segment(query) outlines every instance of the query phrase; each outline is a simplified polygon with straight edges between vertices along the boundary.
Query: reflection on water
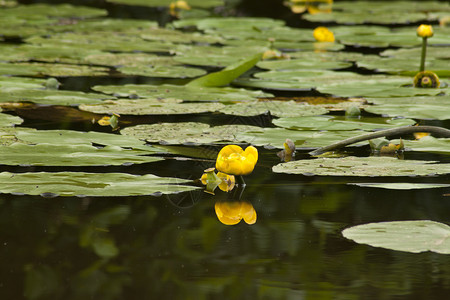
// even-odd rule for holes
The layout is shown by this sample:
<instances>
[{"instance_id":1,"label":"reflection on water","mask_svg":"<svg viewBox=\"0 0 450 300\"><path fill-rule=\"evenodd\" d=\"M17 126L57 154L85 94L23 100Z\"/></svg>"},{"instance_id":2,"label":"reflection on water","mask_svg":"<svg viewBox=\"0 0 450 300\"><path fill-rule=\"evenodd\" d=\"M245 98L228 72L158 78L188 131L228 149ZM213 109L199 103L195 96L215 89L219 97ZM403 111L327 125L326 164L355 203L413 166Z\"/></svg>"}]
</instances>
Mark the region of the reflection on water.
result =
<instances>
[{"instance_id":1,"label":"reflection on water","mask_svg":"<svg viewBox=\"0 0 450 300\"><path fill-rule=\"evenodd\" d=\"M343 228L360 223L395 220L424 219L447 222L450 208L444 189L420 191L393 191L345 185L343 180L331 180L315 177L284 176L272 175L264 167L246 178L247 185L239 201L230 202L231 192L218 191L214 196L200 190L168 197L88 198L65 198L47 199L39 197L2 195L0 202L0 258L2 265L0 273L0 293L3 299L78 299L85 298L108 299L147 299L159 297L166 299L245 299L249 298L284 299L438 299L445 299L450 285L450 256L431 253L412 254L381 249L354 243L343 238L340 233ZM233 226L225 226L216 214L245 220ZM263 157L261 165L269 164Z\"/></svg>"}]
</instances>

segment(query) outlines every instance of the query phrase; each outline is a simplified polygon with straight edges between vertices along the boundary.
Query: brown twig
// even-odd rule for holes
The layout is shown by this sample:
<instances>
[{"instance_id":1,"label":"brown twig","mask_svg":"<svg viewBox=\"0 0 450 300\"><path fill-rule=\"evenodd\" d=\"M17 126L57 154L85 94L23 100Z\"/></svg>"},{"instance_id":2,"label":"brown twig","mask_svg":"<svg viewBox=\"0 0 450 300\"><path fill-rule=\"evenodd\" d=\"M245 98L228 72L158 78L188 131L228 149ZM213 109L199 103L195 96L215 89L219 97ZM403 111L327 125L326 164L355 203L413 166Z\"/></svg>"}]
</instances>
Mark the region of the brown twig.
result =
<instances>
[{"instance_id":1,"label":"brown twig","mask_svg":"<svg viewBox=\"0 0 450 300\"><path fill-rule=\"evenodd\" d=\"M398 135L408 134L416 132L427 132L443 137L450 138L450 130L445 128L434 126L406 126L404 127L381 130L346 139L329 145L324 147L319 148L313 151L309 152L310 155L319 155L326 152L334 150L359 142L376 138L383 137Z\"/></svg>"}]
</instances>

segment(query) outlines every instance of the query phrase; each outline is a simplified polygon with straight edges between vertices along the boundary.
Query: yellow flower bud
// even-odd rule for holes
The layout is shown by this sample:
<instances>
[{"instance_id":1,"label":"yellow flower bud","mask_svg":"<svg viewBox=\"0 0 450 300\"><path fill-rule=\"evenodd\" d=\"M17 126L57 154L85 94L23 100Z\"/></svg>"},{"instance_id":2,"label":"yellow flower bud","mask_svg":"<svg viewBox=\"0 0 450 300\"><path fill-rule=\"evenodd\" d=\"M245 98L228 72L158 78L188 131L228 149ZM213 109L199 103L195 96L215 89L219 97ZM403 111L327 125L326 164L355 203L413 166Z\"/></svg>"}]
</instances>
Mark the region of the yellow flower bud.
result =
<instances>
[{"instance_id":1,"label":"yellow flower bud","mask_svg":"<svg viewBox=\"0 0 450 300\"><path fill-rule=\"evenodd\" d=\"M334 34L328 28L320 26L315 29L314 28L313 35L317 42L334 42L335 40Z\"/></svg>"},{"instance_id":2,"label":"yellow flower bud","mask_svg":"<svg viewBox=\"0 0 450 300\"><path fill-rule=\"evenodd\" d=\"M433 36L433 30L431 25L427 25L421 24L417 29L417 35L420 37L424 38L428 38Z\"/></svg>"},{"instance_id":3,"label":"yellow flower bud","mask_svg":"<svg viewBox=\"0 0 450 300\"><path fill-rule=\"evenodd\" d=\"M218 155L216 162L216 166L217 170L227 174L238 175L245 175L250 174L253 170L256 163L258 159L258 152L256 148L252 146L247 147L244 152L240 146L236 145L229 145L222 148Z\"/></svg>"}]
</instances>

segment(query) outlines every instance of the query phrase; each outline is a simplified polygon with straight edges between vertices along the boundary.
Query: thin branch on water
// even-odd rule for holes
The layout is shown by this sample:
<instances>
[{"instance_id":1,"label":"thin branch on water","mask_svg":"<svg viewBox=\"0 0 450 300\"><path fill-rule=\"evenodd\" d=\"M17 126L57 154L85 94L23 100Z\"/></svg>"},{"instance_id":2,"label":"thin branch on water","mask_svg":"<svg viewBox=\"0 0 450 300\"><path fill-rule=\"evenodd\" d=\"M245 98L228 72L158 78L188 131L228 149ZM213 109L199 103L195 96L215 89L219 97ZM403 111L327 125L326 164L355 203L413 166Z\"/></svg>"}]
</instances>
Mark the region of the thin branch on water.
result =
<instances>
[{"instance_id":1,"label":"thin branch on water","mask_svg":"<svg viewBox=\"0 0 450 300\"><path fill-rule=\"evenodd\" d=\"M329 145L324 147L319 148L313 151L309 152L310 155L319 155L329 151L335 150L355 143L376 138L383 137L399 135L408 134L418 132L426 132L446 138L450 138L450 130L442 127L432 126L407 126L403 127L381 130L346 139Z\"/></svg>"}]
</instances>

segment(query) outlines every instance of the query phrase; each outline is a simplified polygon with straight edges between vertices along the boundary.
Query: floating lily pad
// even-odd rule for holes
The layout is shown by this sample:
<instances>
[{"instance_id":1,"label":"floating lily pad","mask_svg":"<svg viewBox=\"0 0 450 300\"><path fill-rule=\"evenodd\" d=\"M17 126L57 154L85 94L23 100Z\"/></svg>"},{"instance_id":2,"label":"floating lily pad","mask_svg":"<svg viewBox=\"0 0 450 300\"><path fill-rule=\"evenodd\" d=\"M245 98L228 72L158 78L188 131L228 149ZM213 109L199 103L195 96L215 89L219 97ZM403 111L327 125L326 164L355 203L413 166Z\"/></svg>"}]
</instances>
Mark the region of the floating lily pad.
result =
<instances>
[{"instance_id":1,"label":"floating lily pad","mask_svg":"<svg viewBox=\"0 0 450 300\"><path fill-rule=\"evenodd\" d=\"M380 188L394 190L403 190L424 189L439 188L450 187L450 184L428 183L410 183L400 182L398 183L349 183L350 185L354 185L362 187L367 187Z\"/></svg>"},{"instance_id":2,"label":"floating lily pad","mask_svg":"<svg viewBox=\"0 0 450 300\"><path fill-rule=\"evenodd\" d=\"M97 50L88 49L75 45L68 47L58 47L43 45L36 45L22 44L20 45L4 45L0 46L0 60L3 61L15 62L22 61L33 61L65 63L71 64L86 63L84 60L85 57L94 54L99 54L103 53Z\"/></svg>"},{"instance_id":3,"label":"floating lily pad","mask_svg":"<svg viewBox=\"0 0 450 300\"><path fill-rule=\"evenodd\" d=\"M341 83L346 82L349 80L354 80L363 79L365 76L350 72L336 72L324 70L284 70L280 71L272 71L260 72L253 74L254 78L239 78L233 82L236 85L255 88L281 90L310 90L320 85L335 83Z\"/></svg>"},{"instance_id":4,"label":"floating lily pad","mask_svg":"<svg viewBox=\"0 0 450 300\"><path fill-rule=\"evenodd\" d=\"M126 52L140 51L147 52L169 52L173 49L174 45L170 43L154 41L146 41L139 36L116 33L110 33L106 34L103 32L79 33L66 32L68 33L56 33L46 37L35 36L25 39L27 43L57 48L60 47L74 47L72 46L82 47L87 50L88 49L109 51Z\"/></svg>"},{"instance_id":5,"label":"floating lily pad","mask_svg":"<svg viewBox=\"0 0 450 300\"><path fill-rule=\"evenodd\" d=\"M429 119L446 120L450 119L450 95L444 95L446 96L424 97L410 97L388 98L367 98L368 102L376 104L372 106L367 107L366 111L373 113L391 117L400 116L408 118L425 119Z\"/></svg>"},{"instance_id":6,"label":"floating lily pad","mask_svg":"<svg viewBox=\"0 0 450 300\"><path fill-rule=\"evenodd\" d=\"M371 177L392 176L426 176L446 174L450 173L450 164L442 164L431 161L405 160L401 160L389 157L345 157L343 158L321 158L304 160L300 160L279 164L273 167L273 171L277 173L302 174L305 175L331 176L367 176Z\"/></svg>"},{"instance_id":7,"label":"floating lily pad","mask_svg":"<svg viewBox=\"0 0 450 300\"><path fill-rule=\"evenodd\" d=\"M449 5L445 5L441 2L435 1L395 1L391 2L381 1L341 1L333 4L333 12L324 14L306 14L301 16L310 21L317 22L335 22L343 24L360 24L364 23L379 24L396 24L411 23L424 20L432 21L437 19L433 16L427 13L434 11L448 11Z\"/></svg>"},{"instance_id":8,"label":"floating lily pad","mask_svg":"<svg viewBox=\"0 0 450 300\"><path fill-rule=\"evenodd\" d=\"M220 112L227 114L243 116L254 116L270 112L271 115L279 117L300 116L311 116L325 114L329 111L323 107L317 106L309 105L302 103L298 103L294 101L259 101L257 102L247 102L228 105L220 109Z\"/></svg>"},{"instance_id":9,"label":"floating lily pad","mask_svg":"<svg viewBox=\"0 0 450 300\"><path fill-rule=\"evenodd\" d=\"M160 177L150 174L140 176L122 173L97 173L67 172L49 173L45 172L29 173L14 173L4 172L0 174L0 193L8 193L34 195L55 196L107 196L111 197L128 196L134 196L158 194L170 194L193 190L199 188L185 184L192 182L184 179L165 177Z\"/></svg>"},{"instance_id":10,"label":"floating lily pad","mask_svg":"<svg viewBox=\"0 0 450 300\"><path fill-rule=\"evenodd\" d=\"M165 28L153 28L150 30L146 30L146 32L140 35L144 40L157 41L161 41L174 43L189 44L193 43L206 44L204 43L211 44L220 43L224 40L218 36L208 35L202 34L197 32L193 33L186 33L181 31Z\"/></svg>"},{"instance_id":11,"label":"floating lily pad","mask_svg":"<svg viewBox=\"0 0 450 300\"><path fill-rule=\"evenodd\" d=\"M40 63L0 63L0 75L15 75L38 76L46 75L49 76L104 76L108 75L109 70L105 68L88 66L82 65L60 64Z\"/></svg>"},{"instance_id":12,"label":"floating lily pad","mask_svg":"<svg viewBox=\"0 0 450 300\"><path fill-rule=\"evenodd\" d=\"M205 66L224 67L237 63L250 55L260 53L265 50L264 46L244 46L240 45L237 47L224 46L226 47L200 46L185 45L175 48L176 55L173 59L178 62L193 65ZM206 56L209 59L205 59Z\"/></svg>"},{"instance_id":13,"label":"floating lily pad","mask_svg":"<svg viewBox=\"0 0 450 300\"><path fill-rule=\"evenodd\" d=\"M400 221L373 223L360 225L348 228L342 231L343 236L356 242L362 244L367 244L375 247L379 247L393 250L417 253L429 251L445 254L450 254L450 227L446 224L425 220L420 220L416 221Z\"/></svg>"},{"instance_id":14,"label":"floating lily pad","mask_svg":"<svg viewBox=\"0 0 450 300\"><path fill-rule=\"evenodd\" d=\"M93 166L122 165L135 164L152 162L162 160L162 158L147 156L142 155L150 152L126 149L116 146L107 146L102 148L98 148L88 145L72 144L54 144L56 143L46 144L28 145L21 143L14 143L7 146L0 146L0 164L5 165L21 165L44 166Z\"/></svg>"},{"instance_id":15,"label":"floating lily pad","mask_svg":"<svg viewBox=\"0 0 450 300\"><path fill-rule=\"evenodd\" d=\"M143 6L154 7L169 7L170 3L175 2L171 0L107 0L107 2L120 4L131 5ZM224 4L223 0L188 0L188 4L193 7L201 7L206 8L219 6L224 5Z\"/></svg>"},{"instance_id":16,"label":"floating lily pad","mask_svg":"<svg viewBox=\"0 0 450 300\"><path fill-rule=\"evenodd\" d=\"M24 121L19 117L3 113L0 113L0 128L5 127L12 127L15 125L21 124ZM2 111L0 108L0 112Z\"/></svg>"},{"instance_id":17,"label":"floating lily pad","mask_svg":"<svg viewBox=\"0 0 450 300\"><path fill-rule=\"evenodd\" d=\"M151 77L174 78L188 78L197 77L206 74L206 71L201 69L190 67L182 66L178 66L174 65L170 66L161 65L157 66L145 65L139 66L128 66L117 68L121 73L129 75L135 75Z\"/></svg>"},{"instance_id":18,"label":"floating lily pad","mask_svg":"<svg viewBox=\"0 0 450 300\"><path fill-rule=\"evenodd\" d=\"M384 129L402 126L412 125L416 123L414 120L408 119L394 119L376 118L348 119L344 119L328 116L320 116L318 117L308 116L302 117L293 117L276 119L272 121L275 125L289 129L302 130L326 130L330 131L353 130L369 130Z\"/></svg>"},{"instance_id":19,"label":"floating lily pad","mask_svg":"<svg viewBox=\"0 0 450 300\"><path fill-rule=\"evenodd\" d=\"M94 144L108 146L115 146L125 148L129 148L148 152L145 154L153 154L160 151L159 148L148 146L144 142L130 136L125 136L117 134L113 134L97 132L84 132L68 130L44 130L34 131L24 130L21 127L21 130L15 133L18 139L26 143L39 144L43 143L47 144L90 145Z\"/></svg>"},{"instance_id":20,"label":"floating lily pad","mask_svg":"<svg viewBox=\"0 0 450 300\"><path fill-rule=\"evenodd\" d=\"M336 61L330 60L325 60L319 57L315 58L313 55L310 59L301 59L279 60L274 60L262 61L257 64L258 68L273 70L306 70L310 69L314 70L329 69L339 69L346 68L352 66L351 62Z\"/></svg>"},{"instance_id":21,"label":"floating lily pad","mask_svg":"<svg viewBox=\"0 0 450 300\"><path fill-rule=\"evenodd\" d=\"M360 60L356 63L358 67L362 67L368 69L374 70L378 72L385 72L390 74L408 76L413 76L418 73L420 66L420 61L405 58L403 59L392 57L388 58L376 56L366 56L365 58ZM448 60L432 59L427 59L426 68L431 71L435 73L440 77L450 77L450 63L448 63ZM450 48L447 50L450 51Z\"/></svg>"},{"instance_id":22,"label":"floating lily pad","mask_svg":"<svg viewBox=\"0 0 450 300\"><path fill-rule=\"evenodd\" d=\"M224 28L240 30L245 29L266 30L272 28L276 28L283 27L285 23L284 21L267 18L245 18L230 17L226 18L205 18L193 19L181 20L173 22L173 25L177 28L189 27L194 26L203 31L207 30Z\"/></svg>"},{"instance_id":23,"label":"floating lily pad","mask_svg":"<svg viewBox=\"0 0 450 300\"><path fill-rule=\"evenodd\" d=\"M225 106L220 103L178 103L178 101L167 101L139 99L140 100L128 100L106 101L97 105L81 105L79 109L95 113L110 114L114 113L126 115L159 115L182 114L186 114L210 112L214 112L219 110Z\"/></svg>"},{"instance_id":24,"label":"floating lily pad","mask_svg":"<svg viewBox=\"0 0 450 300\"><path fill-rule=\"evenodd\" d=\"M164 123L148 125L139 125L122 129L120 134L131 136L154 143L169 144L207 144L226 141L236 142L236 135L240 132L244 132L247 130L256 130L260 129L259 127L243 125L231 125L210 127L209 125L203 123L187 122L180 122L178 123Z\"/></svg>"},{"instance_id":25,"label":"floating lily pad","mask_svg":"<svg viewBox=\"0 0 450 300\"><path fill-rule=\"evenodd\" d=\"M41 104L60 105L77 105L83 103L87 103L92 104L101 102L101 100L113 98L110 96L106 96L103 94L87 93L75 91L55 90L34 89L20 88L23 84L19 84L19 88L14 87L14 85L2 88L0 92L0 102L25 102L27 101Z\"/></svg>"},{"instance_id":26,"label":"floating lily pad","mask_svg":"<svg viewBox=\"0 0 450 300\"><path fill-rule=\"evenodd\" d=\"M408 27L405 29L394 29L390 30L385 27L375 26L345 26L333 28L336 36L340 43L347 45L362 47L404 47L416 47L422 45L422 38L418 37L416 32L416 28ZM436 31L433 37L428 40L428 45L444 45L450 43L450 38L445 34L439 32L439 30L434 30ZM420 62L420 54L416 59Z\"/></svg>"},{"instance_id":27,"label":"floating lily pad","mask_svg":"<svg viewBox=\"0 0 450 300\"><path fill-rule=\"evenodd\" d=\"M324 83L318 86L317 90L323 93L344 97L399 97L422 96L428 95L433 96L446 92L449 88L445 87L436 89L416 88L412 87L412 78L396 77L389 77L378 75L374 75L372 76L362 76L362 78L352 80L350 79L342 82Z\"/></svg>"},{"instance_id":28,"label":"floating lily pad","mask_svg":"<svg viewBox=\"0 0 450 300\"><path fill-rule=\"evenodd\" d=\"M8 8L3 8L0 12L0 19L10 19L14 18L24 20L33 20L45 18L67 18L71 17L76 18L89 18L105 16L107 15L107 10L83 6L75 6L68 4L31 4L29 5L24 5Z\"/></svg>"},{"instance_id":29,"label":"floating lily pad","mask_svg":"<svg viewBox=\"0 0 450 300\"><path fill-rule=\"evenodd\" d=\"M416 140L403 140L404 144L407 150L426 152L446 154L450 154L450 138L436 138L432 136L426 136ZM391 143L396 143L399 141L395 140Z\"/></svg>"},{"instance_id":30,"label":"floating lily pad","mask_svg":"<svg viewBox=\"0 0 450 300\"><path fill-rule=\"evenodd\" d=\"M185 101L222 101L229 102L254 100L263 97L270 97L273 95L259 91L254 91L224 87L219 88L215 87L194 87L164 84L162 85L137 85L129 84L127 85L114 85L94 86L93 89L94 90L108 94L112 94L123 97L136 96L146 98L165 99L169 98L178 99Z\"/></svg>"},{"instance_id":31,"label":"floating lily pad","mask_svg":"<svg viewBox=\"0 0 450 300\"><path fill-rule=\"evenodd\" d=\"M258 146L265 146L280 149L284 149L283 145L286 139L288 138L294 142L297 149L312 149L325 146L344 139L361 135L361 131L356 130L352 131L351 130L345 131L319 131L297 130L291 130L283 128L258 128L258 130L249 129L249 130L241 132L236 135L236 139L241 142L246 142ZM356 145L367 144L367 142L356 144Z\"/></svg>"}]
</instances>

